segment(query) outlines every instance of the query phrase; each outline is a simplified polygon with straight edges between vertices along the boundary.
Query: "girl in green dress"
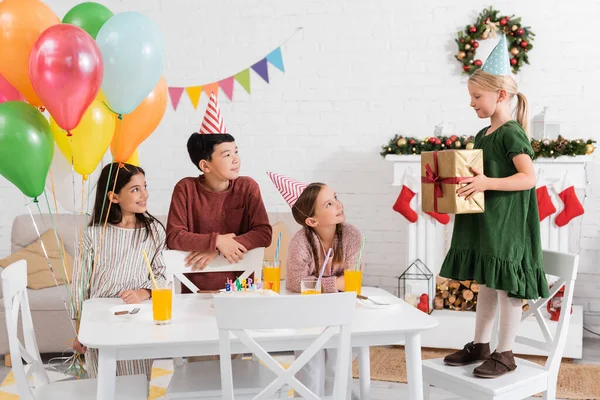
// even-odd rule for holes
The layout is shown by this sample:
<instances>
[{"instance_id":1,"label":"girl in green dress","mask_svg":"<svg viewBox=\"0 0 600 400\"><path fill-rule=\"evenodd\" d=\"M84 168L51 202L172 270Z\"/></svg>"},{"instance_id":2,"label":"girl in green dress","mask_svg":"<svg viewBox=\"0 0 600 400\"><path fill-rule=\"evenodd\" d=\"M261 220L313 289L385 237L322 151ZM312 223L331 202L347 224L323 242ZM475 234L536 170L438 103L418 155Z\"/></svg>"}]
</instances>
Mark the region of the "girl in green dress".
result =
<instances>
[{"instance_id":1,"label":"girl in green dress","mask_svg":"<svg viewBox=\"0 0 600 400\"><path fill-rule=\"evenodd\" d=\"M485 192L485 212L481 214L466 214L456 215L451 246L440 271L440 276L461 280L476 280L480 285L477 305L474 341L467 344L464 349L449 355L443 360L450 365L463 365L484 361L482 365L474 369L474 375L484 378L494 378L516 369L512 348L522 315L522 299L535 299L549 296L546 278L542 265L542 254L532 149L527 135L528 107L526 97L518 91L516 82L512 76L477 70L469 79L468 88L471 100L470 104L479 118L490 118L490 125L476 134L474 149L483 149L484 171L472 171L476 176L464 180L465 185L456 190L459 196L469 199L477 193ZM501 306L499 345L491 355L489 345L498 302ZM511 99L517 97L516 121L511 118Z\"/></svg>"}]
</instances>

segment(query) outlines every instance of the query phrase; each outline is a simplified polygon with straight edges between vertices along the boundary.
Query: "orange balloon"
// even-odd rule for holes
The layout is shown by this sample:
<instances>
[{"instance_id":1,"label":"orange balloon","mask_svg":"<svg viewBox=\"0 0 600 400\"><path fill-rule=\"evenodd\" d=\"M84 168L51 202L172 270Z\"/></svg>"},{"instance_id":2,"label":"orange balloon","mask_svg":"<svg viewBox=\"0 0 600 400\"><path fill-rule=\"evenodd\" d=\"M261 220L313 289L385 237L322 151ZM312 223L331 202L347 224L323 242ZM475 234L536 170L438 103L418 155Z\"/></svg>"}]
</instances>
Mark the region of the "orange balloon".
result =
<instances>
[{"instance_id":1,"label":"orange balloon","mask_svg":"<svg viewBox=\"0 0 600 400\"><path fill-rule=\"evenodd\" d=\"M113 154L115 162L126 162L132 155L136 149L145 139L149 137L159 124L163 117L167 106L167 84L165 78L161 77L158 83L152 91L133 112L122 116L122 121L117 121L115 132L111 145L111 153Z\"/></svg>"},{"instance_id":2,"label":"orange balloon","mask_svg":"<svg viewBox=\"0 0 600 400\"><path fill-rule=\"evenodd\" d=\"M27 100L32 105L38 107L42 105L30 82L29 71L29 60L31 51L41 32L53 25L59 24L60 20L49 7L39 0L5 0L0 3L0 72Z\"/></svg>"}]
</instances>

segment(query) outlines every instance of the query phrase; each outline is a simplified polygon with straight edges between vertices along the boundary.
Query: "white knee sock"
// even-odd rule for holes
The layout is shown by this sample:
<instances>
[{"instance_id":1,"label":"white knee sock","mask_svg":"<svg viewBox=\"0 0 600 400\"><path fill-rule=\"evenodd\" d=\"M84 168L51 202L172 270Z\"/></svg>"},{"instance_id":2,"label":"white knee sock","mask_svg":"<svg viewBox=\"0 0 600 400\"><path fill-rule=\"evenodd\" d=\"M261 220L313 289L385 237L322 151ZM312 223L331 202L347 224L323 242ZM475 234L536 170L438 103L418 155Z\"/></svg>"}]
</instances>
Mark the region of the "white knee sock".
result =
<instances>
[{"instance_id":1,"label":"white knee sock","mask_svg":"<svg viewBox=\"0 0 600 400\"><path fill-rule=\"evenodd\" d=\"M474 340L475 343L489 343L491 340L492 331L497 309L498 299L497 290L489 288L484 285L480 285L477 299L476 318L476 324Z\"/></svg>"},{"instance_id":2,"label":"white knee sock","mask_svg":"<svg viewBox=\"0 0 600 400\"><path fill-rule=\"evenodd\" d=\"M500 298L501 308L499 339L498 346L496 351L501 352L512 350L515 339L517 335L522 315L522 300L517 298L508 297L508 292L504 291L497 291Z\"/></svg>"}]
</instances>

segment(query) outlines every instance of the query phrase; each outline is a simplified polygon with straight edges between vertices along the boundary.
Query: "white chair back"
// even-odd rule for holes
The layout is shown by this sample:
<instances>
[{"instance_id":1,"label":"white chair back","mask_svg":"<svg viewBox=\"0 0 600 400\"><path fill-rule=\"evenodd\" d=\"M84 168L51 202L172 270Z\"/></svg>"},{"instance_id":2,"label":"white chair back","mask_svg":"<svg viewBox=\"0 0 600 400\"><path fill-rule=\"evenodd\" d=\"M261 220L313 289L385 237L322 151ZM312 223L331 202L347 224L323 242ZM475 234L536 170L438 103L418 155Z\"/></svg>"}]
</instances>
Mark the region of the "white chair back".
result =
<instances>
[{"instance_id":1,"label":"white chair back","mask_svg":"<svg viewBox=\"0 0 600 400\"><path fill-rule=\"evenodd\" d=\"M529 310L523 313L522 320L534 315L543 337L543 341L520 335L516 337L515 342L547 352L549 356L544 367L551 373L558 374L558 371L566 343L571 314L571 308L573 301L574 288L578 270L579 256L575 254L543 250L543 269L546 274L558 277L550 290L550 297L536 300L528 300ZM552 333L548 327L546 305L563 286L564 294L562 301L560 316L556 330ZM499 304L494 325L491 347L495 348L498 341L498 329L500 317L500 306Z\"/></svg>"},{"instance_id":2,"label":"white chair back","mask_svg":"<svg viewBox=\"0 0 600 400\"><path fill-rule=\"evenodd\" d=\"M27 261L19 260L5 268L1 274L6 323L8 334L10 353L12 361L12 370L21 400L33 400L34 396L29 385L29 379L33 378L34 387L39 387L49 383L49 379L44 368L38 348L32 321L27 291ZM18 328L19 316L21 317L23 338L26 346L21 343L18 334Z\"/></svg>"},{"instance_id":3,"label":"white chair back","mask_svg":"<svg viewBox=\"0 0 600 400\"><path fill-rule=\"evenodd\" d=\"M165 262L167 279L175 283L176 279L194 293L198 292L198 288L183 273L229 272L230 271L244 271L239 279L246 279L254 272L254 280L261 279L262 266L265 248L257 248L247 252L239 263L230 264L225 257L221 255L217 257L201 271L194 271L189 267L185 265L185 258L191 253L177 250L164 250L163 255ZM225 282L223 282L223 288L225 288Z\"/></svg>"},{"instance_id":4,"label":"white chair back","mask_svg":"<svg viewBox=\"0 0 600 400\"><path fill-rule=\"evenodd\" d=\"M356 301L355 292L300 296L296 295L269 297L237 297L224 293L213 297L219 331L220 356L222 391L222 399L233 400L233 386L231 360L230 333L232 333L278 377L252 400L261 400L270 398L283 386L287 384L304 398L315 400L320 399L304 385L295 378L295 374L320 350L325 347L334 335L338 334L337 341L338 354L336 365L333 399L345 399L348 385L351 351L351 324L353 319ZM250 330L309 329L318 328L319 335L288 368L284 369L252 336Z\"/></svg>"}]
</instances>

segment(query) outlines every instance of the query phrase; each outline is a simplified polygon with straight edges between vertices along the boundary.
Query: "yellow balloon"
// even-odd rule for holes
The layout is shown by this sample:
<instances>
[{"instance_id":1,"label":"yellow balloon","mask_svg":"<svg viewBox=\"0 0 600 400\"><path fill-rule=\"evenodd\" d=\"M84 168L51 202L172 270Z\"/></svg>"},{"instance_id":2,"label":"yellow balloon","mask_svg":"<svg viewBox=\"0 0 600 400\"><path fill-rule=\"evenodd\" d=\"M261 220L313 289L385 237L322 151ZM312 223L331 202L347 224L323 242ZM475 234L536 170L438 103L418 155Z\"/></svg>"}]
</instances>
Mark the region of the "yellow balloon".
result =
<instances>
[{"instance_id":1,"label":"yellow balloon","mask_svg":"<svg viewBox=\"0 0 600 400\"><path fill-rule=\"evenodd\" d=\"M126 164L129 164L134 165L139 167L140 163L139 162L139 156L138 149L136 149L129 159L126 162Z\"/></svg>"},{"instance_id":2,"label":"yellow balloon","mask_svg":"<svg viewBox=\"0 0 600 400\"><path fill-rule=\"evenodd\" d=\"M72 136L67 136L67 133L59 127L52 117L50 120L50 126L56 143L62 153L65 157L74 167L75 171L85 177L93 172L96 168L106 152L111 142L115 130L116 118L115 114L105 106L106 99L101 91L86 111L77 127L71 131Z\"/></svg>"}]
</instances>

